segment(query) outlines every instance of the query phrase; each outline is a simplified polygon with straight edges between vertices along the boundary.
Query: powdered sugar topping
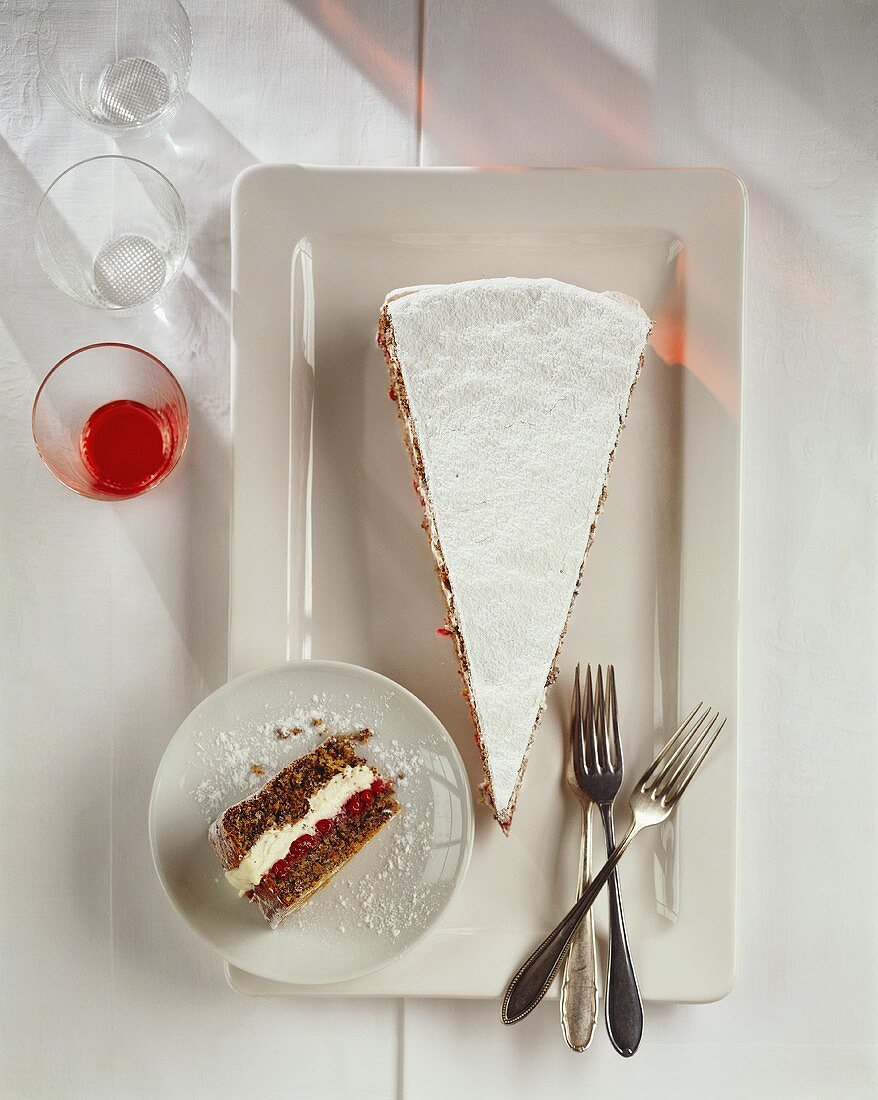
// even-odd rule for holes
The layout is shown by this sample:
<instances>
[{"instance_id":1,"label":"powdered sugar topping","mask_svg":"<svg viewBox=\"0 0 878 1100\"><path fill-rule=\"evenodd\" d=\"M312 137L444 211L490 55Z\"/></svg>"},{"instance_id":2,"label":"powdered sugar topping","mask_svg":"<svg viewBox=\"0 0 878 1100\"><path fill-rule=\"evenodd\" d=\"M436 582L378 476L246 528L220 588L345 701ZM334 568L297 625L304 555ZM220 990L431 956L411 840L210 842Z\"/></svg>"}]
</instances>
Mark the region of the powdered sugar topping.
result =
<instances>
[{"instance_id":1,"label":"powdered sugar topping","mask_svg":"<svg viewBox=\"0 0 878 1100\"><path fill-rule=\"evenodd\" d=\"M405 389L407 424L417 443L433 544L454 600L448 619L465 646L470 697L485 758L490 793L500 822L508 826L532 736L578 583L585 550L603 498L609 465L652 323L636 301L621 295L596 293L554 280L505 278L473 281L443 286L411 287L389 293L385 306L392 319L395 352Z\"/></svg>"}]
</instances>

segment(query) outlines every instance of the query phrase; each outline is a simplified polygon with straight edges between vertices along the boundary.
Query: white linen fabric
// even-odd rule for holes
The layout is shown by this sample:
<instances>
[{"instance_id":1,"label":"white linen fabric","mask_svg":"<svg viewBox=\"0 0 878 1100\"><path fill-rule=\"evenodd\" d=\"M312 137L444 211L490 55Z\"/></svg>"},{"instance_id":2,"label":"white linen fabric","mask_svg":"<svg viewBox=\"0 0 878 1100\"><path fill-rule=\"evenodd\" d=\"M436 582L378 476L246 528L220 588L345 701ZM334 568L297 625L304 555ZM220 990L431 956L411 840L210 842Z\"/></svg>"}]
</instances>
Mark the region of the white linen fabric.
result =
<instances>
[{"instance_id":1,"label":"white linen fabric","mask_svg":"<svg viewBox=\"0 0 878 1100\"><path fill-rule=\"evenodd\" d=\"M196 37L190 88L168 137L123 146L162 170L180 190L190 219L191 247L182 278L158 311L110 319L64 298L43 276L33 251L33 219L42 191L70 164L120 147L65 112L39 78L33 29L46 0L0 3L0 419L0 566L6 579L0 600L0 783L8 882L18 877L21 825L40 820L27 849L48 891L35 920L37 884L5 892L0 910L3 986L0 1094L12 1097L239 1097L254 1090L253 1051L271 1051L258 1070L260 1095L320 1094L427 1100L480 1093L487 1100L535 1095L756 1099L875 1096L875 861L868 828L875 763L875 331L875 5L844 0L728 4L728 0L641 0L628 4L574 0L509 0L503 5L457 0L184 0ZM194 938L164 899L152 869L145 824L151 781L168 737L193 706L227 677L230 284L228 206L233 178L255 161L364 165L720 166L739 172L750 190L748 349L743 439L740 975L732 995L702 1008L647 1005L645 1038L636 1059L620 1060L599 1034L585 1056L567 1052L551 1005L512 1030L500 1027L495 1002L240 998L227 988L219 961ZM42 468L30 435L30 406L42 375L74 346L114 339L146 346L174 369L191 401L191 446L171 479L141 500L110 505L77 499Z\"/></svg>"}]
</instances>

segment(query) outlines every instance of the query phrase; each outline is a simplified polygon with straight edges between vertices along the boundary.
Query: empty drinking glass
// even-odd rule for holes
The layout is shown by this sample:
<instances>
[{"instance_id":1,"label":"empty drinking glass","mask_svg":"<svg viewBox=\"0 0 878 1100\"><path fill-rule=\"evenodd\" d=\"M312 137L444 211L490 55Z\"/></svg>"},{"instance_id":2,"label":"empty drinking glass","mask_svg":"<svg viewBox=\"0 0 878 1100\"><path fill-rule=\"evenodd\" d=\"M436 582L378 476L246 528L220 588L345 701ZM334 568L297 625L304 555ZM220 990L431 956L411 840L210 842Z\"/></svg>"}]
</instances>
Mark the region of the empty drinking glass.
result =
<instances>
[{"instance_id":1,"label":"empty drinking glass","mask_svg":"<svg viewBox=\"0 0 878 1100\"><path fill-rule=\"evenodd\" d=\"M167 123L186 91L191 67L192 33L188 15L177 0L53 0L39 22L37 40L40 69L52 93L73 114L102 130L153 132Z\"/></svg>"},{"instance_id":2,"label":"empty drinking glass","mask_svg":"<svg viewBox=\"0 0 878 1100\"><path fill-rule=\"evenodd\" d=\"M40 204L36 217L35 242L38 258L47 275L65 294L95 309L118 310L131 309L152 300L170 284L182 267L188 247L187 218L179 193L158 170L138 160L120 156L102 156L80 162L65 171L51 184Z\"/></svg>"}]
</instances>

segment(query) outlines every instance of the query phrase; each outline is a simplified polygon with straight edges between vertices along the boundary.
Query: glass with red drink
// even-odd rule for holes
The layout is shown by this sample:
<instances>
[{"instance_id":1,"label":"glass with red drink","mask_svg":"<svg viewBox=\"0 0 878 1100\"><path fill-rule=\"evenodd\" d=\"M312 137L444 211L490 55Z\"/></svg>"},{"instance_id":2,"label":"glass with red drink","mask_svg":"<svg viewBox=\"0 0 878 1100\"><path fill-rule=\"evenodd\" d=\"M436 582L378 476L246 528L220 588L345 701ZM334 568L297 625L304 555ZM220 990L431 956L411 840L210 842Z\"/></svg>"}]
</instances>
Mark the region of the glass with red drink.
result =
<instances>
[{"instance_id":1,"label":"glass with red drink","mask_svg":"<svg viewBox=\"0 0 878 1100\"><path fill-rule=\"evenodd\" d=\"M43 462L62 483L81 495L100 500L117 500L135 497L159 485L175 467L185 447L188 435L188 408L182 389L168 368L152 354L134 346L120 343L100 343L81 348L65 356L46 376L35 398L32 419L34 440Z\"/></svg>"}]
</instances>

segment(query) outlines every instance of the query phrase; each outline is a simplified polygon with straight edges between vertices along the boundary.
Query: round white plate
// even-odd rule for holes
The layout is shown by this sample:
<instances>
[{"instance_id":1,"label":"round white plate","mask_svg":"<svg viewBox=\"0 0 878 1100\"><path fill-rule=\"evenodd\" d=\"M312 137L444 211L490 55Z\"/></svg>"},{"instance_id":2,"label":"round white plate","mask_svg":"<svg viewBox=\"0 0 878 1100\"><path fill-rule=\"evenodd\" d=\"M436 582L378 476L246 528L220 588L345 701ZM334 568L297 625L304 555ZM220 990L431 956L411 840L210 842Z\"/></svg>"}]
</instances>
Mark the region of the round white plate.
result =
<instances>
[{"instance_id":1,"label":"round white plate","mask_svg":"<svg viewBox=\"0 0 878 1100\"><path fill-rule=\"evenodd\" d=\"M387 678L360 667L325 661L301 661L256 671L232 681L204 700L179 727L161 760L153 788L149 817L150 842L155 866L166 894L189 926L227 962L261 977L297 984L341 982L368 974L397 960L427 935L465 877L473 845L473 807L464 765L447 731L422 702ZM394 775L402 811L300 911L291 915L275 932L269 928L256 905L247 904L226 881L208 839L208 824L226 807L251 793L284 764L312 748L329 734L366 726L375 733L362 752L384 774ZM278 728L303 730L284 739L278 736Z\"/></svg>"}]
</instances>

